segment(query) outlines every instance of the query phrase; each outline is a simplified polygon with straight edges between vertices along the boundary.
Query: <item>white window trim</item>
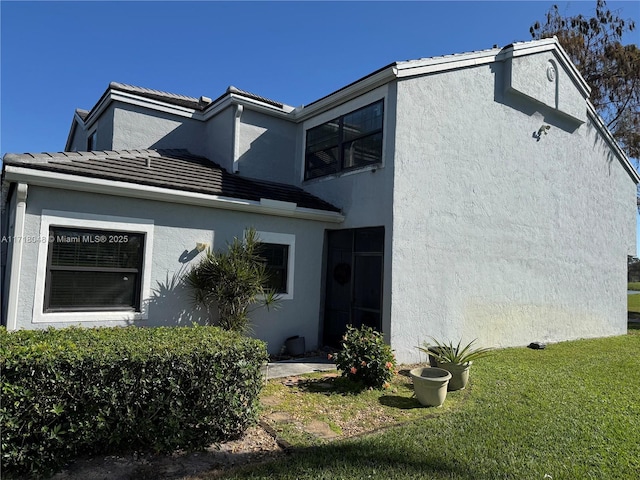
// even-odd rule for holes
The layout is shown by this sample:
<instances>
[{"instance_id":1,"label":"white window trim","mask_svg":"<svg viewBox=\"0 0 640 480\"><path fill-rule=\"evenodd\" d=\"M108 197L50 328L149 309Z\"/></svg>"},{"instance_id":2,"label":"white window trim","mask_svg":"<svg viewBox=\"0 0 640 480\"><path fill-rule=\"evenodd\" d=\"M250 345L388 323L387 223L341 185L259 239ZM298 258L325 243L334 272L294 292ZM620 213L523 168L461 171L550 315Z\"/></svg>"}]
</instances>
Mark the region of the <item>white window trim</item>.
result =
<instances>
[{"instance_id":1,"label":"white window trim","mask_svg":"<svg viewBox=\"0 0 640 480\"><path fill-rule=\"evenodd\" d=\"M38 252L33 316L32 323L47 323L62 322L67 323L108 321L110 325L128 325L131 321L144 320L148 319L148 300L151 294L151 269L152 261L154 224L153 220L126 217L110 216L48 210L43 210L41 215L40 234L41 241ZM105 311L69 312L44 312L44 300L50 226L100 229L136 233L143 233L145 236L141 291L140 312Z\"/></svg>"},{"instance_id":2,"label":"white window trim","mask_svg":"<svg viewBox=\"0 0 640 480\"><path fill-rule=\"evenodd\" d=\"M278 294L278 298L282 300L292 300L294 297L294 281L295 247L295 235L279 233L256 231L260 242L284 245L288 245L287 276L287 282L286 293L282 293Z\"/></svg>"}]
</instances>

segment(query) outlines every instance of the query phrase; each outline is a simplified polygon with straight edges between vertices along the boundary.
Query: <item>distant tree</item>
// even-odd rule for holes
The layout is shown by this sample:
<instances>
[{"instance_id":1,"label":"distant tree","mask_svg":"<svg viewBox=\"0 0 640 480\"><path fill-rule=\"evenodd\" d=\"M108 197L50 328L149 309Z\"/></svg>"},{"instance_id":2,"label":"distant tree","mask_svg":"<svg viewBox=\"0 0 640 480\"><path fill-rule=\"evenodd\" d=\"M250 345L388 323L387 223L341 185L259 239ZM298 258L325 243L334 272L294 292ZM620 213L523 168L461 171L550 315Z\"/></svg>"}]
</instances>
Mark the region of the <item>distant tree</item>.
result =
<instances>
[{"instance_id":1,"label":"distant tree","mask_svg":"<svg viewBox=\"0 0 640 480\"><path fill-rule=\"evenodd\" d=\"M595 16L587 18L580 14L573 16L562 16L556 4L547 12L544 24L536 21L530 28L530 33L534 39L556 36L558 40L591 88L591 101L613 135L629 156L635 159L636 166L640 157L640 50L636 44L622 45L623 33L635 30L635 23L631 20L623 20L617 12L611 12L607 7L605 0L597 0Z\"/></svg>"}]
</instances>

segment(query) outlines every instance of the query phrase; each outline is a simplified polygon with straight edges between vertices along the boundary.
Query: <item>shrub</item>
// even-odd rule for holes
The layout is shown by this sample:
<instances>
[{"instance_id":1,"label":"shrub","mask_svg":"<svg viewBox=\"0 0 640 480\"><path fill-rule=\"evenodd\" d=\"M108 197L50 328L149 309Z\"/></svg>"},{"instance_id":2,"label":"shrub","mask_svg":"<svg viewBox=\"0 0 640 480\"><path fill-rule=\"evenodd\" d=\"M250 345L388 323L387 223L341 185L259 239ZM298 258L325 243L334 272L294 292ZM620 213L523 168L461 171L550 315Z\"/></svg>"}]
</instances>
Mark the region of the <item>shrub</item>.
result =
<instances>
[{"instance_id":1,"label":"shrub","mask_svg":"<svg viewBox=\"0 0 640 480\"><path fill-rule=\"evenodd\" d=\"M48 475L58 470L70 459L80 454L128 450L168 452L178 449L200 449L210 444L239 436L257 417L257 398L263 382L260 367L267 357L264 343L213 327L151 328L126 327L87 329L77 328L8 332L0 329L0 380L2 387L2 403L0 407L0 428L2 432L2 458L3 476L18 478Z\"/></svg>"},{"instance_id":2,"label":"shrub","mask_svg":"<svg viewBox=\"0 0 640 480\"><path fill-rule=\"evenodd\" d=\"M252 228L246 231L244 242L235 237L228 247L227 252L215 252L208 249L203 260L185 275L185 283L192 289L195 302L206 307L210 315L212 310L217 309L219 326L227 330L245 332L249 326L249 313L251 305L260 303L267 307L276 305L277 295L266 287L268 279L265 260L260 256L260 242L256 231Z\"/></svg>"},{"instance_id":3,"label":"shrub","mask_svg":"<svg viewBox=\"0 0 640 480\"><path fill-rule=\"evenodd\" d=\"M342 341L342 350L333 355L337 368L341 371L343 376L360 383L367 387L378 388L385 387L395 374L395 358L390 346L385 343L382 334L365 325L359 329L349 325Z\"/></svg>"}]
</instances>

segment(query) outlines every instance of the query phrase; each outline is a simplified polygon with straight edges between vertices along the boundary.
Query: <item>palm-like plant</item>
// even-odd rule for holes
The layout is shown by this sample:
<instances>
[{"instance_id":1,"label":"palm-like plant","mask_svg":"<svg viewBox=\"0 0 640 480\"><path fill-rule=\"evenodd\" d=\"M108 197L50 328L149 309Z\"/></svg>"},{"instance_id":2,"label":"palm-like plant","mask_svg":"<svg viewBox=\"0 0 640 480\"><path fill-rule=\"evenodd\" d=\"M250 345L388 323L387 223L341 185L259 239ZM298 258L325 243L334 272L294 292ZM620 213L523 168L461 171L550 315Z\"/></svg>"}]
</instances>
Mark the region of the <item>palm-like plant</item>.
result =
<instances>
[{"instance_id":1,"label":"palm-like plant","mask_svg":"<svg viewBox=\"0 0 640 480\"><path fill-rule=\"evenodd\" d=\"M443 363L464 364L485 356L491 352L493 348L473 348L476 339L461 347L461 340L455 345L451 342L447 343L439 341L430 336L433 343L424 342L422 347L416 347L421 351L435 358L438 363Z\"/></svg>"},{"instance_id":2,"label":"palm-like plant","mask_svg":"<svg viewBox=\"0 0 640 480\"><path fill-rule=\"evenodd\" d=\"M245 332L249 329L250 319L249 320L250 307L256 303L268 307L276 305L279 296L266 287L268 278L265 261L260 255L260 242L257 232L252 228L246 231L244 241L234 238L226 252L215 252L208 248L204 259L186 274L185 282L192 289L195 302L204 305L211 314L212 309L217 308L219 325L224 329Z\"/></svg>"}]
</instances>

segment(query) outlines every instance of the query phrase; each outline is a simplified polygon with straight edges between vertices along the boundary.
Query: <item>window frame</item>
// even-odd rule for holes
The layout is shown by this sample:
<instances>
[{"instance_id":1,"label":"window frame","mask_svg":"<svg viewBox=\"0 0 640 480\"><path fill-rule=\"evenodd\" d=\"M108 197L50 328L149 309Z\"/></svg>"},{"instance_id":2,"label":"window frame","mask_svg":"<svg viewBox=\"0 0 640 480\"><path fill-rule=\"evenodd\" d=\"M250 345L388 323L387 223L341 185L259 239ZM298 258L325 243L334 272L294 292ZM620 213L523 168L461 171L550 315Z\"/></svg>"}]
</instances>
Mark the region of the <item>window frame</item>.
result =
<instances>
[{"instance_id":1,"label":"window frame","mask_svg":"<svg viewBox=\"0 0 640 480\"><path fill-rule=\"evenodd\" d=\"M286 264L287 271L286 292L277 294L279 299L284 300L290 300L294 298L294 281L295 249L295 235L291 234L257 231L258 238L261 243L281 245L284 245L288 247L288 256Z\"/></svg>"},{"instance_id":2,"label":"window frame","mask_svg":"<svg viewBox=\"0 0 640 480\"><path fill-rule=\"evenodd\" d=\"M303 181L307 181L334 176L339 176L346 173L366 169L370 169L379 166L383 163L385 133L385 98L379 98L379 99L354 109L348 111L338 116L305 129L303 160L304 158ZM309 158L312 153L309 152L309 132L319 129L330 124L337 124L338 128L337 137L337 143L328 146L313 153L316 153L333 149L337 149L337 161L336 170L329 173L319 175L309 176ZM346 150L346 146L368 138L376 136L380 134L380 156L377 161L358 164L351 166L345 166ZM381 126L350 138L345 134L344 123L345 118L366 109L375 107L379 105L381 109Z\"/></svg>"},{"instance_id":3,"label":"window frame","mask_svg":"<svg viewBox=\"0 0 640 480\"><path fill-rule=\"evenodd\" d=\"M284 291L277 291L273 292L280 295L288 293L287 292L288 271L289 245L280 243L274 243L261 241L261 245L262 247L261 252L261 256L265 255L264 254L264 250L265 246L269 246L277 248L282 248L285 254L283 264L279 265L275 265L271 264L267 261L265 263L268 271L279 270L283 271L284 283Z\"/></svg>"},{"instance_id":4,"label":"window frame","mask_svg":"<svg viewBox=\"0 0 640 480\"><path fill-rule=\"evenodd\" d=\"M43 323L62 322L66 323L89 322L106 322L110 325L127 325L133 321L144 320L148 319L148 300L151 295L151 270L153 251L154 221L149 219L98 215L48 210L43 210L41 215L39 240L36 273L36 285L34 297L33 323ZM92 308L67 310L46 310L45 305L50 249L50 239L49 234L51 227L56 227L87 230L103 230L123 234L143 234L142 257L138 291L139 305L137 310L117 308L96 310Z\"/></svg>"},{"instance_id":5,"label":"window frame","mask_svg":"<svg viewBox=\"0 0 640 480\"><path fill-rule=\"evenodd\" d=\"M129 231L125 232L113 230L71 227L67 226L51 225L49 229L49 245L47 257L47 269L45 282L44 313L84 311L129 311L140 312L141 304L141 288L143 268L145 239L143 233ZM58 307L51 307L52 295L52 283L54 272L72 272L76 273L85 272L98 274L103 273L136 274L136 280L133 289L133 306L80 306ZM102 242L101 237L107 243L111 237L116 242L122 241L124 244L124 238L137 237L141 239L136 267L91 266L79 265L53 265L54 246L59 238L64 236L64 230L78 232L84 238L85 236L97 240L93 242L99 247ZM84 243L80 242L70 241L69 244Z\"/></svg>"}]
</instances>

